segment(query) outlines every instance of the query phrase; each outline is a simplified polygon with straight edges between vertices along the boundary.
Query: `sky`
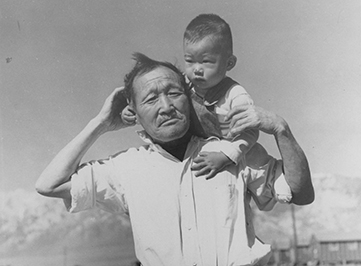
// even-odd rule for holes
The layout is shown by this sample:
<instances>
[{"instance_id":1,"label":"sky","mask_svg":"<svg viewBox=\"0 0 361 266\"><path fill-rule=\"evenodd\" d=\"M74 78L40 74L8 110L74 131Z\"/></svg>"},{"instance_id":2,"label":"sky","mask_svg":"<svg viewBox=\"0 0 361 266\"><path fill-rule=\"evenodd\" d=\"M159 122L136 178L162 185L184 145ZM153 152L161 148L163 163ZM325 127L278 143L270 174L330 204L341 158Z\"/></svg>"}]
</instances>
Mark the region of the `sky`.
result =
<instances>
[{"instance_id":1,"label":"sky","mask_svg":"<svg viewBox=\"0 0 361 266\"><path fill-rule=\"evenodd\" d=\"M191 0L171 1L109 0L105 1L89 0L70 1L44 0L23 1L17 0L1 0L0 8L0 192L19 189L32 190L39 175L59 150L67 144L99 111L106 97L117 87L123 85L123 78L133 65L132 52L142 52L154 59L170 61L183 69L182 39L183 31L191 19L202 13L217 13L231 25L234 42L234 53L238 59L236 67L228 74L246 88L254 100L255 104L275 112L286 119L293 133L307 155L312 173L327 173L336 175L361 177L361 2L357 0L269 0L195 1ZM143 144L134 132L137 128L129 128L125 130L108 133L100 138L88 152L84 160L103 158L118 151ZM260 141L270 153L279 156L272 136L261 135Z\"/></svg>"}]
</instances>

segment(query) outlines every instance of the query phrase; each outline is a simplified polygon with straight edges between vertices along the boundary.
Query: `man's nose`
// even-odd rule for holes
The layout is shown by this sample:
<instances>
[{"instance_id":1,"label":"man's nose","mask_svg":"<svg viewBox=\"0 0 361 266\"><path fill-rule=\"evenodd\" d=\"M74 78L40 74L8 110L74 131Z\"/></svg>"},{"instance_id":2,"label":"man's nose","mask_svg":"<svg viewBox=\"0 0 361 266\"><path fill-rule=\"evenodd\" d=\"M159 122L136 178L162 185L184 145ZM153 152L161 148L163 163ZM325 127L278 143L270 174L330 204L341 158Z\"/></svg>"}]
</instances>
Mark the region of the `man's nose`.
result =
<instances>
[{"instance_id":1,"label":"man's nose","mask_svg":"<svg viewBox=\"0 0 361 266\"><path fill-rule=\"evenodd\" d=\"M164 95L165 96L161 96L159 100L161 112L165 112L166 113L172 112L174 109L173 103L169 98L168 96Z\"/></svg>"}]
</instances>

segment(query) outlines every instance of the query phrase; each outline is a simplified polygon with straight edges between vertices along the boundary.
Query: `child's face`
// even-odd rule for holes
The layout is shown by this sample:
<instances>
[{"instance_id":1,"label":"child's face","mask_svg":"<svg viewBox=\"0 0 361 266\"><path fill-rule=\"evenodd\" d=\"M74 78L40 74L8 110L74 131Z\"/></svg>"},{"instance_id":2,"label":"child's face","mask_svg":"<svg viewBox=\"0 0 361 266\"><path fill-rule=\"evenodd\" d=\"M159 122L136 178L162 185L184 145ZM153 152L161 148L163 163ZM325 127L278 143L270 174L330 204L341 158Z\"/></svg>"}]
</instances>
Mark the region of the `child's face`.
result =
<instances>
[{"instance_id":1,"label":"child's face","mask_svg":"<svg viewBox=\"0 0 361 266\"><path fill-rule=\"evenodd\" d=\"M205 90L210 88L216 85L225 77L227 70L229 55L215 39L211 37L207 37L195 43L184 41L184 48L185 70L187 76L190 81L195 85L195 89Z\"/></svg>"}]
</instances>

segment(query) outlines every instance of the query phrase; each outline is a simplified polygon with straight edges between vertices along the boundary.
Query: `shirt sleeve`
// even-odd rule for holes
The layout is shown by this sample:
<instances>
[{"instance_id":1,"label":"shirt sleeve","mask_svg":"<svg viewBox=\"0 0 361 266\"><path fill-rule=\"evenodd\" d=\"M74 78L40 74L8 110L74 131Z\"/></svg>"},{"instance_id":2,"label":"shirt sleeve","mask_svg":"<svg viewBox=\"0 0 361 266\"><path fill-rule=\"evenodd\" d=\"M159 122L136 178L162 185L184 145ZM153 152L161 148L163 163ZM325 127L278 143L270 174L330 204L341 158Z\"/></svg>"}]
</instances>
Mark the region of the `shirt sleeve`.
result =
<instances>
[{"instance_id":1,"label":"shirt sleeve","mask_svg":"<svg viewBox=\"0 0 361 266\"><path fill-rule=\"evenodd\" d=\"M227 144L224 144L224 148L222 150L223 153L236 164L238 164L245 152L251 149L252 147L257 141L259 137L259 131L255 129L251 129L243 132L235 137L230 141L231 145ZM237 106L245 106L254 105L253 101L251 97L243 87L239 85L237 85L232 88L226 96L227 100L225 101L229 101L229 106L230 110Z\"/></svg>"},{"instance_id":2,"label":"shirt sleeve","mask_svg":"<svg viewBox=\"0 0 361 266\"><path fill-rule=\"evenodd\" d=\"M268 211L272 209L277 202L284 203L290 203L292 197L291 190L286 181L283 172L282 165L282 161L271 158L267 164L263 166L256 169L247 166L245 169L244 176L248 192L249 192L260 210Z\"/></svg>"},{"instance_id":3,"label":"shirt sleeve","mask_svg":"<svg viewBox=\"0 0 361 266\"><path fill-rule=\"evenodd\" d=\"M259 131L257 130L248 130L237 136L231 141L227 140L222 140L223 145L222 147L222 151L233 163L238 164L241 160L242 156L244 156L245 152L249 151L257 141L259 136ZM242 150L242 146L243 144L244 148Z\"/></svg>"},{"instance_id":4,"label":"shirt sleeve","mask_svg":"<svg viewBox=\"0 0 361 266\"><path fill-rule=\"evenodd\" d=\"M106 160L96 161L89 162L80 166L78 170L71 176L71 195L72 199L70 204L66 205L69 212L73 213L98 207L106 211L114 213L122 213L127 212L127 205L125 200L123 187L119 184L114 183L115 174L114 173L113 160L110 158Z\"/></svg>"}]
</instances>

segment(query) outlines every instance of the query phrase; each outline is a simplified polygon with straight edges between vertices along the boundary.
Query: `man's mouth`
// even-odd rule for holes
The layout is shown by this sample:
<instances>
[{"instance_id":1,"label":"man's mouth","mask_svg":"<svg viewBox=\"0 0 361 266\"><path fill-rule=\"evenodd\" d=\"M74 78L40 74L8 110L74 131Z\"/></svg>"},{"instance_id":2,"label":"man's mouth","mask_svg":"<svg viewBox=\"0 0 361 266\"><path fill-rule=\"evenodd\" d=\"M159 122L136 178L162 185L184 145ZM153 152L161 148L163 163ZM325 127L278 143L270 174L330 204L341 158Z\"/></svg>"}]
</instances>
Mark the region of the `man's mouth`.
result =
<instances>
[{"instance_id":1,"label":"man's mouth","mask_svg":"<svg viewBox=\"0 0 361 266\"><path fill-rule=\"evenodd\" d=\"M166 125L168 125L176 123L179 119L178 117L174 117L166 119L165 119L161 121L159 125L161 126Z\"/></svg>"}]
</instances>

